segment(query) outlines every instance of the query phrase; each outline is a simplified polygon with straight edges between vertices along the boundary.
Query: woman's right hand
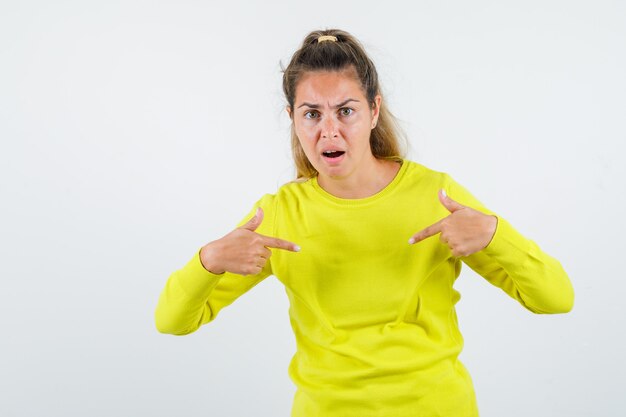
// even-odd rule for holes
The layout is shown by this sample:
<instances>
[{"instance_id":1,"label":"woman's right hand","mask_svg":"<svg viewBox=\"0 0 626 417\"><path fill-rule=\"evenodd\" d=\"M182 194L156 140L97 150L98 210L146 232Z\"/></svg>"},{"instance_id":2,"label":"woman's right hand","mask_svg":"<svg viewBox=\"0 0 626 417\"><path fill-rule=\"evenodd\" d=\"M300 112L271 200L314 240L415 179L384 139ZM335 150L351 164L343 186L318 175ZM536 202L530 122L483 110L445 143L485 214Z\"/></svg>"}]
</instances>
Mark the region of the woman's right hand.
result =
<instances>
[{"instance_id":1,"label":"woman's right hand","mask_svg":"<svg viewBox=\"0 0 626 417\"><path fill-rule=\"evenodd\" d=\"M292 242L259 234L255 232L263 220L263 210L259 207L255 215L245 224L229 233L223 237L204 246L200 252L200 259L205 269L214 274L222 274L226 272L242 275L251 275L259 273L271 256L271 248L287 250L297 252L301 249Z\"/></svg>"}]
</instances>

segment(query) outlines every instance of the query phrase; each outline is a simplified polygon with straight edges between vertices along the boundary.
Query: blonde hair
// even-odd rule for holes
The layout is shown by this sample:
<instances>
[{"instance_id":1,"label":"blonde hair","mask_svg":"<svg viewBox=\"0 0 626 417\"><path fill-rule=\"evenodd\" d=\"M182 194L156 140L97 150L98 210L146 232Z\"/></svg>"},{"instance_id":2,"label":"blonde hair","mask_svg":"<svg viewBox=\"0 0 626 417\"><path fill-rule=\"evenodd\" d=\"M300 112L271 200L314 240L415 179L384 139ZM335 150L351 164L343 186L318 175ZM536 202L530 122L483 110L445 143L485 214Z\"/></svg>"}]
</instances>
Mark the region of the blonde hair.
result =
<instances>
[{"instance_id":1,"label":"blonde hair","mask_svg":"<svg viewBox=\"0 0 626 417\"><path fill-rule=\"evenodd\" d=\"M308 179L318 174L306 156L294 129L293 118L293 111L297 84L305 72L314 71L341 71L353 69L362 87L371 109L375 107L375 97L380 94L383 98L376 68L359 41L347 32L336 29L314 30L306 36L300 48L294 53L288 66L282 69L283 75L283 89L291 114L292 121L291 128L291 143L292 153L296 169L297 179ZM384 97L381 102L377 124L371 131L370 142L372 153L376 158L400 161L404 158L405 152L400 146L400 141L406 147L406 139L396 119L383 103ZM317 42L320 36L333 36L338 40Z\"/></svg>"}]
</instances>

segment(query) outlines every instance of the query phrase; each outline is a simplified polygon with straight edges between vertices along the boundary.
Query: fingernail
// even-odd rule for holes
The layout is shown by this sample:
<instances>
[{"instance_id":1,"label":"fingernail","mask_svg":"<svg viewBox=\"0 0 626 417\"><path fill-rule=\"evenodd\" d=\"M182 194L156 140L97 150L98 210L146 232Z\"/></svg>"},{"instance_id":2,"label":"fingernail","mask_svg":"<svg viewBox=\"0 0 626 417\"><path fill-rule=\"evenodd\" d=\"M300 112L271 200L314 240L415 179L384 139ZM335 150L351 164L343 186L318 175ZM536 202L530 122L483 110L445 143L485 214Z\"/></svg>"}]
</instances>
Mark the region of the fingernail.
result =
<instances>
[{"instance_id":1,"label":"fingernail","mask_svg":"<svg viewBox=\"0 0 626 417\"><path fill-rule=\"evenodd\" d=\"M301 248L297 245L294 245L294 250L297 252L299 252Z\"/></svg>"},{"instance_id":2,"label":"fingernail","mask_svg":"<svg viewBox=\"0 0 626 417\"><path fill-rule=\"evenodd\" d=\"M410 244L411 244L415 243L415 239L413 237L409 239L408 242Z\"/></svg>"},{"instance_id":3,"label":"fingernail","mask_svg":"<svg viewBox=\"0 0 626 417\"><path fill-rule=\"evenodd\" d=\"M446 191L443 189L442 188L442 193L444 197L447 197Z\"/></svg>"}]
</instances>

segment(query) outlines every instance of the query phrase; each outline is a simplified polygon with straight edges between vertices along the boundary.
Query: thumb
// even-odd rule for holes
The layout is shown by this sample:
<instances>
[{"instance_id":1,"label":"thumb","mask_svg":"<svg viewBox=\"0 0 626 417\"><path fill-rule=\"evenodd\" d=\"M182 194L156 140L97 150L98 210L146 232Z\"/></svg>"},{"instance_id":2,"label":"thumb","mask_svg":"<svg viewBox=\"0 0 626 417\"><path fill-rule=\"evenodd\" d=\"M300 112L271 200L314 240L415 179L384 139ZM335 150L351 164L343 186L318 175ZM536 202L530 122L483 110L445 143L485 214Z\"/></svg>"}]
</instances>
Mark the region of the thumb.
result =
<instances>
[{"instance_id":1,"label":"thumb","mask_svg":"<svg viewBox=\"0 0 626 417\"><path fill-rule=\"evenodd\" d=\"M444 189L442 188L439 192L438 194L440 202L452 213L461 209L465 208L467 207L457 202L448 196L447 195Z\"/></svg>"},{"instance_id":2,"label":"thumb","mask_svg":"<svg viewBox=\"0 0 626 417\"><path fill-rule=\"evenodd\" d=\"M256 212L254 216L247 222L239 228L241 228L246 229L250 231L255 231L260 225L263 219L264 215L263 211L261 207L258 207Z\"/></svg>"}]
</instances>

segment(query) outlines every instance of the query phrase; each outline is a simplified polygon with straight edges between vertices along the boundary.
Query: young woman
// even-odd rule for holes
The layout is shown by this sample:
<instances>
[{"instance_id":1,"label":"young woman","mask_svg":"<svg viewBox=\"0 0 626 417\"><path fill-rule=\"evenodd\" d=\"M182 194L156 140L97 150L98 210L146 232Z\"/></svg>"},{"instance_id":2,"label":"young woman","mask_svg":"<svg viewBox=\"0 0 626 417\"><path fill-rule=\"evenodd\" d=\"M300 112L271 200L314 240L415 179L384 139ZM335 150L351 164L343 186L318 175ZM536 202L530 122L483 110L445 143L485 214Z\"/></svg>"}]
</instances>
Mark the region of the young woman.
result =
<instances>
[{"instance_id":1,"label":"young woman","mask_svg":"<svg viewBox=\"0 0 626 417\"><path fill-rule=\"evenodd\" d=\"M170 275L155 312L157 329L163 333L188 334L216 318L218 312L271 274L284 283L290 302L290 319L298 347L289 367L289 374L297 388L291 416L394 416L435 416L470 417L479 415L470 375L457 358L464 343L456 322L455 304L461 296L452 287L464 263L534 313L563 313L571 310L574 296L570 280L559 262L542 251L539 246L516 231L505 219L487 209L451 176L405 159L400 153L396 125L382 98L376 69L357 40L342 30L328 30L311 32L284 71L283 87L292 124L292 147L298 180L284 185L274 194L265 194L233 232L202 247L184 267Z\"/></svg>"}]
</instances>

